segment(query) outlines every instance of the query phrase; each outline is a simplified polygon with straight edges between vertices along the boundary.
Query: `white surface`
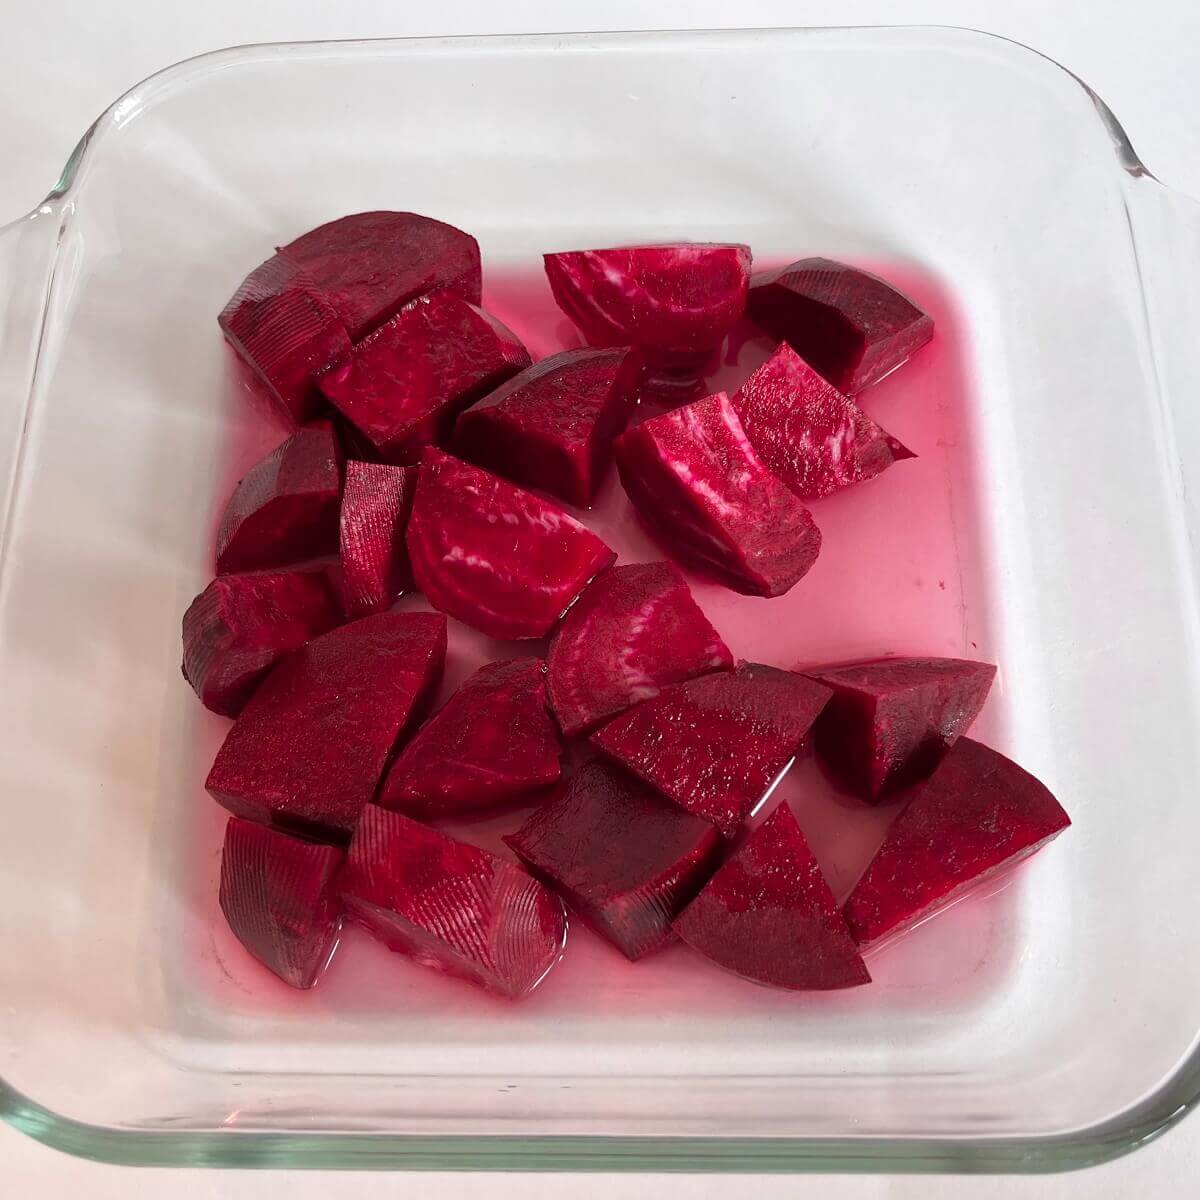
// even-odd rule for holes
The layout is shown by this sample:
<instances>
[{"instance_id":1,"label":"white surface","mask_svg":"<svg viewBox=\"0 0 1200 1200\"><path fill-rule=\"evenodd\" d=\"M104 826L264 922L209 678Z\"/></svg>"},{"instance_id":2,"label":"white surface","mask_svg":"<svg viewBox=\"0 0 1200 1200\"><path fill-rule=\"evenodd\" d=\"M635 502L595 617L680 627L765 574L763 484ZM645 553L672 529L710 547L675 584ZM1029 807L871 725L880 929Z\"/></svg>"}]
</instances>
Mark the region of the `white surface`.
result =
<instances>
[{"instance_id":1,"label":"white surface","mask_svg":"<svg viewBox=\"0 0 1200 1200\"><path fill-rule=\"evenodd\" d=\"M250 5L214 0L185 14L141 0L122 0L104 7L45 3L6 13L6 37L0 45L0 140L8 167L0 178L0 219L16 215L36 202L52 182L79 133L106 103L143 75L182 57L221 45L245 41L444 32L693 25L936 22L973 25L1022 40L1065 62L1099 91L1121 118L1144 161L1166 182L1200 195L1200 161L1192 152L1200 106L1200 13L1186 4L1093 2L1083 20L1064 6L1028 3L941 2L740 4L733 22L729 3L587 5L509 3L497 12L481 4L442 5L425 14L401 14L395 5L361 3L353 20L338 19L316 0ZM971 1181L916 1179L756 1180L747 1187L683 1177L664 1185L645 1178L591 1177L571 1181L572 1193L616 1198L671 1192L678 1196L797 1195L809 1189L830 1196L1035 1196L1070 1194L1119 1198L1137 1190L1156 1196L1182 1195L1200 1163L1200 1121L1194 1119L1154 1147L1081 1177ZM132 1176L125 1170L76 1163L0 1127L0 1173L17 1196L126 1196L131 1183L155 1196L260 1196L265 1180L252 1174L151 1171ZM485 1190L479 1178L448 1176L375 1176L371 1181L311 1174L291 1176L284 1187L292 1197L357 1195L365 1185L373 1195L457 1196L480 1192L535 1197L560 1193L565 1181L554 1177L500 1178Z\"/></svg>"}]
</instances>

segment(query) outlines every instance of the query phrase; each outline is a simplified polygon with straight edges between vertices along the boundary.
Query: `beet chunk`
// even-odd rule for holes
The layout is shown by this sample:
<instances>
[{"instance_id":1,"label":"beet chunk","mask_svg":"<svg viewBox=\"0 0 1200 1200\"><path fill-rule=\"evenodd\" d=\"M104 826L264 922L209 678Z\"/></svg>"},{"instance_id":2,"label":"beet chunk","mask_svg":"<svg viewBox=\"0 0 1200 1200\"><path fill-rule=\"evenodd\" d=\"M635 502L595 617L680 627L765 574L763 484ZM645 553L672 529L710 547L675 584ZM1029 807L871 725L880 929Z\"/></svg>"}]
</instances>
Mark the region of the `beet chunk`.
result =
<instances>
[{"instance_id":1,"label":"beet chunk","mask_svg":"<svg viewBox=\"0 0 1200 1200\"><path fill-rule=\"evenodd\" d=\"M885 281L865 271L823 258L810 258L756 276L751 283L747 311L754 321L769 333L786 341L813 367L843 393L852 396L889 373L932 338L933 324L930 317Z\"/></svg>"},{"instance_id":2,"label":"beet chunk","mask_svg":"<svg viewBox=\"0 0 1200 1200\"><path fill-rule=\"evenodd\" d=\"M566 919L562 902L520 867L403 816L368 804L352 840L340 886L348 914L391 949L423 965L476 984L499 995L515 1000L535 988L561 957L566 937Z\"/></svg>"},{"instance_id":3,"label":"beet chunk","mask_svg":"<svg viewBox=\"0 0 1200 1200\"><path fill-rule=\"evenodd\" d=\"M657 788L683 808L713 822L725 837L732 837L770 791L799 750L807 732L830 696L828 689L806 678L764 665L743 663L733 672L706 675L662 689L657 696L619 716L591 736L592 741L604 754Z\"/></svg>"},{"instance_id":4,"label":"beet chunk","mask_svg":"<svg viewBox=\"0 0 1200 1200\"><path fill-rule=\"evenodd\" d=\"M819 552L820 534L808 510L764 465L745 435L737 414L725 393L718 393L638 425L618 438L615 445L619 474L633 505L650 531L683 563L710 574L737 592L774 597L788 591L812 566Z\"/></svg>"},{"instance_id":5,"label":"beet chunk","mask_svg":"<svg viewBox=\"0 0 1200 1200\"><path fill-rule=\"evenodd\" d=\"M611 564L616 556L607 545L567 513L546 500L430 447L423 459L408 531L408 548L416 583L434 607L496 638L513 639L543 637L593 576Z\"/></svg>"},{"instance_id":6,"label":"beet chunk","mask_svg":"<svg viewBox=\"0 0 1200 1200\"><path fill-rule=\"evenodd\" d=\"M548 680L551 705L565 734L575 737L640 701L654 697L662 687L716 670L733 668L733 659L727 647L697 605L684 578L675 566L664 561L615 567L596 578L566 614L552 640L548 657Z\"/></svg>"},{"instance_id":7,"label":"beet chunk","mask_svg":"<svg viewBox=\"0 0 1200 1200\"><path fill-rule=\"evenodd\" d=\"M364 616L387 607L398 595L414 586L404 537L416 487L417 468L349 461L346 466L345 482L340 513L339 581L342 601L348 617Z\"/></svg>"},{"instance_id":8,"label":"beet chunk","mask_svg":"<svg viewBox=\"0 0 1200 1200\"><path fill-rule=\"evenodd\" d=\"M357 343L346 358L320 375L317 383L323 394L368 440L382 459L401 464L418 461L423 445L441 442L449 433L457 413L530 364L529 354L513 333L494 318L452 292L442 291L413 300L382 326Z\"/></svg>"},{"instance_id":9,"label":"beet chunk","mask_svg":"<svg viewBox=\"0 0 1200 1200\"><path fill-rule=\"evenodd\" d=\"M234 817L227 822L221 866L219 904L231 929L248 952L287 984L300 989L312 988L326 968L337 945L342 922L343 908L335 882L344 857L341 850L304 841L275 830Z\"/></svg>"},{"instance_id":10,"label":"beet chunk","mask_svg":"<svg viewBox=\"0 0 1200 1200\"><path fill-rule=\"evenodd\" d=\"M874 477L898 460L916 457L807 364L785 343L745 382L731 400L749 440L765 464L801 499L824 497L848 485Z\"/></svg>"},{"instance_id":11,"label":"beet chunk","mask_svg":"<svg viewBox=\"0 0 1200 1200\"><path fill-rule=\"evenodd\" d=\"M589 506L610 462L612 440L624 429L634 403L641 372L641 361L633 351L622 348L571 350L546 358L516 375L458 418L453 444L456 454L519 484L548 492L570 504Z\"/></svg>"},{"instance_id":12,"label":"beet chunk","mask_svg":"<svg viewBox=\"0 0 1200 1200\"><path fill-rule=\"evenodd\" d=\"M409 742L395 762L382 788L379 804L422 820L457 815L493 805L558 782L562 749L556 729L546 707L544 666L537 658L521 658L487 664L462 684L442 709Z\"/></svg>"},{"instance_id":13,"label":"beet chunk","mask_svg":"<svg viewBox=\"0 0 1200 1200\"><path fill-rule=\"evenodd\" d=\"M844 914L855 939L864 947L900 934L994 876L1037 851L1070 824L1070 818L1045 786L1003 755L963 736L889 829L886 838L844 906Z\"/></svg>"},{"instance_id":14,"label":"beet chunk","mask_svg":"<svg viewBox=\"0 0 1200 1200\"><path fill-rule=\"evenodd\" d=\"M868 984L871 978L795 817L786 805L780 805L749 837L675 920L674 929L691 947L720 966L744 978L770 986L793 990L828 990Z\"/></svg>"},{"instance_id":15,"label":"beet chunk","mask_svg":"<svg viewBox=\"0 0 1200 1200\"><path fill-rule=\"evenodd\" d=\"M183 618L183 675L207 708L232 717L240 711L263 676L281 657L339 624L339 616L324 577L319 572L250 573L217 577L190 605Z\"/></svg>"},{"instance_id":16,"label":"beet chunk","mask_svg":"<svg viewBox=\"0 0 1200 1200\"><path fill-rule=\"evenodd\" d=\"M446 649L446 622L439 614L389 612L367 617L316 638L280 664L259 687L229 731L205 783L211 795L237 816L334 838L349 834L375 791L397 739L420 712L439 681Z\"/></svg>"},{"instance_id":17,"label":"beet chunk","mask_svg":"<svg viewBox=\"0 0 1200 1200\"><path fill-rule=\"evenodd\" d=\"M876 800L927 776L977 717L988 695L997 668L990 664L964 660L933 658L882 659L804 672L833 690L833 697L814 727L814 744L818 755L847 787L869 800Z\"/></svg>"}]
</instances>

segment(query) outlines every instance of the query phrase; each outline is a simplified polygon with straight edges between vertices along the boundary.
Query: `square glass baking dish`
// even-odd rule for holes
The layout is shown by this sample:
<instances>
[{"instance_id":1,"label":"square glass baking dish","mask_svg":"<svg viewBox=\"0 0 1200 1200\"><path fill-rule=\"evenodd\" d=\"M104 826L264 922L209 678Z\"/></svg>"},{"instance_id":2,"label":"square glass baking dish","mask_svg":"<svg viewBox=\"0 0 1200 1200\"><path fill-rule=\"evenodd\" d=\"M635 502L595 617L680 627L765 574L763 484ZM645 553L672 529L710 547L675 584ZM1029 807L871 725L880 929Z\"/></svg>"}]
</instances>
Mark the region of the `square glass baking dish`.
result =
<instances>
[{"instance_id":1,"label":"square glass baking dish","mask_svg":"<svg viewBox=\"0 0 1200 1200\"><path fill-rule=\"evenodd\" d=\"M1147 175L1111 114L1075 77L1031 51L995 37L949 29L837 29L514 37L244 47L184 62L135 87L96 121L43 206L0 232L0 792L0 1111L16 1127L68 1152L121 1163L419 1168L1041 1171L1091 1164L1137 1147L1179 1118L1200 1095L1200 843L1196 559L1200 408L1199 211ZM873 963L877 983L852 995L783 997L652 967L610 975L584 964L517 1009L411 985L398 964L393 991L332 973L313 995L291 996L223 957L213 896L222 814L203 797L202 778L222 728L179 682L179 614L206 579L212 523L236 473L279 437L246 402L213 318L244 272L283 237L339 213L376 207L425 211L475 232L485 253L485 299L540 293L538 254L570 245L683 238L748 241L760 259L818 253L888 265L936 309L942 334L924 418L928 515L884 514L888 570L861 577L895 604L821 613L822 644L853 651L912 644L928 626L944 649L1001 663L984 733L1056 790L1076 825L998 894L966 902Z\"/></svg>"}]
</instances>

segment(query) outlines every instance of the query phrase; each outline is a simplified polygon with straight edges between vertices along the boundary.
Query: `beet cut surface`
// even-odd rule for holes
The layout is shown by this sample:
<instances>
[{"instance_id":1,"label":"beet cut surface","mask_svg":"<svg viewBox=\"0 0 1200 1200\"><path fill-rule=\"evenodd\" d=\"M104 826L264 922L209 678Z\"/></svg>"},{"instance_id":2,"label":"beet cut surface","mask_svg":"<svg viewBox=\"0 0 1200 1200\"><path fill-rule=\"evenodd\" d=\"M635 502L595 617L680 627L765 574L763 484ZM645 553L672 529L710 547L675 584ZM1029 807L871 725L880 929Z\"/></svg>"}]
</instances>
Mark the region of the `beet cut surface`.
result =
<instances>
[{"instance_id":1,"label":"beet cut surface","mask_svg":"<svg viewBox=\"0 0 1200 1200\"><path fill-rule=\"evenodd\" d=\"M350 461L346 464L345 481L340 513L339 564L338 578L343 606L348 617L363 616L387 607L398 595L414 586L404 537L416 487L417 468Z\"/></svg>"}]
</instances>

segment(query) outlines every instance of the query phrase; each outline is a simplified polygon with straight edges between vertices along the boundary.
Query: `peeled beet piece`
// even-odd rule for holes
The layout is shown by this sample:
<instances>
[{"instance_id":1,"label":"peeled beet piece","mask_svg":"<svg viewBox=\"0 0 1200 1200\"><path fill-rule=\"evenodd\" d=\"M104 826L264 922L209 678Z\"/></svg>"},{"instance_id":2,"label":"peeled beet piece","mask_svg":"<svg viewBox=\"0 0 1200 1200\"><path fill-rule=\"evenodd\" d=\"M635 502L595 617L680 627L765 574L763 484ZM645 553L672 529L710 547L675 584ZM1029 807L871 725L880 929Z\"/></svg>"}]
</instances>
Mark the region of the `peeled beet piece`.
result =
<instances>
[{"instance_id":1,"label":"peeled beet piece","mask_svg":"<svg viewBox=\"0 0 1200 1200\"><path fill-rule=\"evenodd\" d=\"M555 783L559 779L562 748L555 725L546 707L544 666L538 658L520 658L490 663L466 680L437 714L409 742L394 763L382 789L378 804L421 820L453 816L493 805Z\"/></svg>"},{"instance_id":2,"label":"peeled beet piece","mask_svg":"<svg viewBox=\"0 0 1200 1200\"><path fill-rule=\"evenodd\" d=\"M731 400L749 440L766 465L801 499L825 497L848 485L874 477L898 460L916 457L806 363L785 343L744 383Z\"/></svg>"},{"instance_id":3,"label":"peeled beet piece","mask_svg":"<svg viewBox=\"0 0 1200 1200\"><path fill-rule=\"evenodd\" d=\"M964 736L958 740L936 771L891 825L885 840L844 905L843 912L855 939L864 947L894 937L1022 859L1029 857L1070 824L1069 817L1046 787L1006 757Z\"/></svg>"},{"instance_id":4,"label":"peeled beet piece","mask_svg":"<svg viewBox=\"0 0 1200 1200\"><path fill-rule=\"evenodd\" d=\"M422 446L439 442L449 434L457 413L530 364L529 354L513 333L497 320L448 290L417 298L371 334L355 344L349 355L318 378L318 386L331 403L366 437L382 459L400 464L418 461Z\"/></svg>"},{"instance_id":5,"label":"peeled beet piece","mask_svg":"<svg viewBox=\"0 0 1200 1200\"><path fill-rule=\"evenodd\" d=\"M556 505L482 470L429 447L423 459L407 535L410 559L417 586L436 608L495 638L518 639L543 637L593 576L611 564L616 554L594 534Z\"/></svg>"},{"instance_id":6,"label":"peeled beet piece","mask_svg":"<svg viewBox=\"0 0 1200 1200\"><path fill-rule=\"evenodd\" d=\"M683 808L713 822L725 837L734 837L743 822L763 800L799 750L807 732L831 694L828 689L804 677L763 665L742 663L734 672L705 675L664 689L591 735L591 741L606 755L652 785Z\"/></svg>"},{"instance_id":7,"label":"peeled beet piece","mask_svg":"<svg viewBox=\"0 0 1200 1200\"><path fill-rule=\"evenodd\" d=\"M870 983L870 976L830 890L791 810L782 803L747 839L676 919L672 927L687 944L720 966L753 982L790 990L831 990Z\"/></svg>"},{"instance_id":8,"label":"peeled beet piece","mask_svg":"<svg viewBox=\"0 0 1200 1200\"><path fill-rule=\"evenodd\" d=\"M633 777L597 760L582 767L559 796L537 809L517 832L504 838L531 871L562 895L585 922L634 962L669 939L671 920L708 879L719 857L720 837L711 824L670 804Z\"/></svg>"},{"instance_id":9,"label":"peeled beet piece","mask_svg":"<svg viewBox=\"0 0 1200 1200\"><path fill-rule=\"evenodd\" d=\"M634 351L624 348L569 350L540 361L504 383L458 419L452 444L457 455L522 485L546 491L573 505L589 506L610 460L612 440L624 429L634 403L642 364Z\"/></svg>"},{"instance_id":10,"label":"peeled beet piece","mask_svg":"<svg viewBox=\"0 0 1200 1200\"><path fill-rule=\"evenodd\" d=\"M219 576L191 603L183 618L183 675L207 708L232 717L240 711L263 676L282 657L338 624L340 616L322 573L297 571L252 573Z\"/></svg>"},{"instance_id":11,"label":"peeled beet piece","mask_svg":"<svg viewBox=\"0 0 1200 1200\"><path fill-rule=\"evenodd\" d=\"M396 741L420 713L439 682L446 649L446 619L438 614L386 612L367 617L318 637L280 663L256 691L228 733L205 783L211 795L237 816L337 839L351 833L364 806L372 799Z\"/></svg>"},{"instance_id":12,"label":"peeled beet piece","mask_svg":"<svg viewBox=\"0 0 1200 1200\"><path fill-rule=\"evenodd\" d=\"M977 717L989 692L997 667L987 663L943 658L888 658L804 672L833 691L833 696L814 727L814 746L819 757L846 786L868 800L876 800L927 776Z\"/></svg>"},{"instance_id":13,"label":"peeled beet piece","mask_svg":"<svg viewBox=\"0 0 1200 1200\"><path fill-rule=\"evenodd\" d=\"M219 574L277 567L335 554L338 542L338 513L341 490L341 451L330 422L322 421L303 427L250 469L237 485L224 511L217 535L216 564Z\"/></svg>"},{"instance_id":14,"label":"peeled beet piece","mask_svg":"<svg viewBox=\"0 0 1200 1200\"><path fill-rule=\"evenodd\" d=\"M391 949L429 967L466 980L507 998L517 999L536 987L562 955L567 929L565 912L560 899L518 866L394 812L368 804L351 843L340 885L348 914Z\"/></svg>"},{"instance_id":15,"label":"peeled beet piece","mask_svg":"<svg viewBox=\"0 0 1200 1200\"><path fill-rule=\"evenodd\" d=\"M227 824L222 855L219 902L230 928L250 954L292 987L310 989L326 968L338 943L343 911L335 880L345 855L337 848L310 843L258 824L233 817Z\"/></svg>"},{"instance_id":16,"label":"peeled beet piece","mask_svg":"<svg viewBox=\"0 0 1200 1200\"><path fill-rule=\"evenodd\" d=\"M617 439L615 450L620 476L631 501L644 523L679 561L710 574L740 593L774 597L788 591L812 566L820 549L820 534L808 510L764 465L749 441L726 394L717 393L636 426Z\"/></svg>"},{"instance_id":17,"label":"peeled beet piece","mask_svg":"<svg viewBox=\"0 0 1200 1200\"><path fill-rule=\"evenodd\" d=\"M401 593L411 588L413 583L404 535L416 488L417 468L350 461L346 465L345 480L340 513L340 544L338 577L343 605L348 616L357 617L385 608Z\"/></svg>"},{"instance_id":18,"label":"peeled beet piece","mask_svg":"<svg viewBox=\"0 0 1200 1200\"><path fill-rule=\"evenodd\" d=\"M884 280L863 270L823 258L809 258L756 276L750 286L747 312L758 325L771 334L788 342L800 355L841 392L852 396L892 371L932 338L933 323L930 317Z\"/></svg>"},{"instance_id":19,"label":"peeled beet piece","mask_svg":"<svg viewBox=\"0 0 1200 1200\"><path fill-rule=\"evenodd\" d=\"M695 602L683 576L672 563L654 562L615 567L596 578L564 617L551 642L548 658L548 685L551 705L565 734L574 737L633 705L657 695L661 688L715 670L733 668L732 654Z\"/></svg>"}]
</instances>

